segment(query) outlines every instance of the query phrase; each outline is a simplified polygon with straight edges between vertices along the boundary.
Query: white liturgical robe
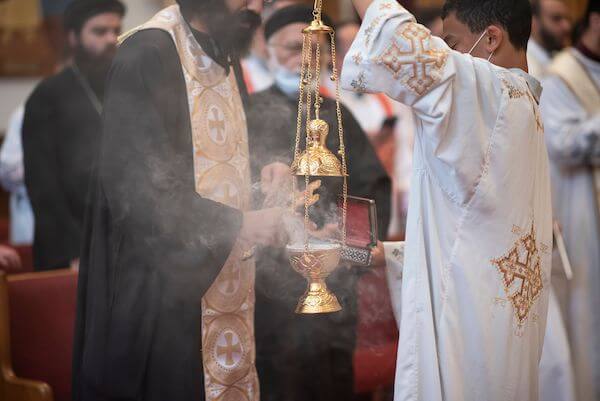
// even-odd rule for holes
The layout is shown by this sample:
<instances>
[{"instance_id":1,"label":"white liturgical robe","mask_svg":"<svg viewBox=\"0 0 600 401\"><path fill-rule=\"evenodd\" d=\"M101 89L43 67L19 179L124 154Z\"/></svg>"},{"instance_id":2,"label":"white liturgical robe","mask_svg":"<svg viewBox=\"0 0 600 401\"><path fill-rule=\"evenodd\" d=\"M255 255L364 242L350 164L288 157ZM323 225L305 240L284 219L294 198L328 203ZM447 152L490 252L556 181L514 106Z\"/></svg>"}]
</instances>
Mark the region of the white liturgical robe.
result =
<instances>
[{"instance_id":1,"label":"white liturgical robe","mask_svg":"<svg viewBox=\"0 0 600 401\"><path fill-rule=\"evenodd\" d=\"M368 8L359 33L344 62L341 84L346 88L364 92L381 92L413 108L416 122L415 139L405 254L401 288L401 319L395 390L395 401L538 401L538 368L545 330L550 280L552 219L549 169L538 102L541 89L538 82L523 71L503 69L483 60L453 51L445 43L416 22L411 14L393 0L375 0Z\"/></svg>"},{"instance_id":2,"label":"white liturgical robe","mask_svg":"<svg viewBox=\"0 0 600 401\"><path fill-rule=\"evenodd\" d=\"M596 106L586 107L573 90L576 85L571 85L551 71L544 82L545 91L541 103L548 149L551 158L554 208L557 218L562 225L565 243L573 271L573 279L569 282L565 293L557 292L566 310L565 317L571 346L576 382L577 400L600 401L600 290L600 214L598 208L597 190L594 186L593 168L600 168L600 101L596 101ZM595 98L600 100L600 63L586 57L576 49L567 49L565 53L570 53L583 69L568 69L570 74L583 74L582 78L573 76L577 82L595 92ZM585 99L591 103L594 92Z\"/></svg>"},{"instance_id":3,"label":"white liturgical robe","mask_svg":"<svg viewBox=\"0 0 600 401\"><path fill-rule=\"evenodd\" d=\"M553 255L552 276L550 290L546 331L540 365L540 401L575 401L575 388L573 368L567 333L558 298L555 292L555 287L564 288L567 284L567 278L556 248ZM534 40L530 38L527 49L528 73L538 80L542 80L546 74L546 70L552 61L551 54ZM542 96L546 96L546 91Z\"/></svg>"}]
</instances>

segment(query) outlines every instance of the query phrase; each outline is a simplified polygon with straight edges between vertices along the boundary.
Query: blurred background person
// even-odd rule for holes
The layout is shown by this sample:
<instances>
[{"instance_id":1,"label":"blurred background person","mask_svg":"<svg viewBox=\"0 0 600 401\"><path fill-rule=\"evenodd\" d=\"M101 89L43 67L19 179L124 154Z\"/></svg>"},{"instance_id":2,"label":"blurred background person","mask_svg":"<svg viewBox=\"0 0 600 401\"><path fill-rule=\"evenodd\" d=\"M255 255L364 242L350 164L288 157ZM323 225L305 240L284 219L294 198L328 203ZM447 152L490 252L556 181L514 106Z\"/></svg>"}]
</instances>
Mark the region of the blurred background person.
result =
<instances>
[{"instance_id":1,"label":"blurred background person","mask_svg":"<svg viewBox=\"0 0 600 401\"><path fill-rule=\"evenodd\" d=\"M556 291L566 285L566 276L562 263L556 250L553 254L552 274L546 331L540 364L540 401L570 401L575 399L575 387L573 367L567 332ZM570 44L572 30L571 11L564 0L532 0L532 28L527 50L527 57L529 73L540 81L543 77L556 52ZM546 96L542 91L542 97Z\"/></svg>"},{"instance_id":2,"label":"blurred background person","mask_svg":"<svg viewBox=\"0 0 600 401\"><path fill-rule=\"evenodd\" d=\"M4 141L0 150L0 183L5 190L10 193L9 206L10 228L10 243L14 245L31 245L33 241L34 218L24 181L23 153L21 137L24 112L24 106L19 106L13 113L10 119L8 128Z\"/></svg>"},{"instance_id":3,"label":"blurred background person","mask_svg":"<svg viewBox=\"0 0 600 401\"><path fill-rule=\"evenodd\" d=\"M74 0L68 7L65 13L64 21L70 47L73 53L73 63L59 73L44 80L38 85L26 103L22 135L25 172L25 182L35 217L34 241L33 248L34 266L38 269L54 269L76 264L79 257L83 220L89 180L93 172L101 137L101 116L105 80L116 50L117 41L125 11L124 5L119 0Z\"/></svg>"},{"instance_id":4,"label":"blurred background person","mask_svg":"<svg viewBox=\"0 0 600 401\"><path fill-rule=\"evenodd\" d=\"M290 268L284 249L265 248L257 257L256 298L256 329L257 365L263 401L349 401L354 395L353 357L356 340L356 285L360 268L338 268L327 281L344 308L338 313L319 315L296 315L293 310L306 287L306 281ZM265 21L265 37L269 54L269 66L276 82L271 87L250 97L247 113L253 180L257 183L264 165L278 161L289 165L293 156L292 146L296 129L302 48L302 29L313 19L312 8L302 5L291 5L278 10ZM385 236L390 215L390 181L366 135L348 109L342 106L343 124L348 155L349 175L349 194L374 199L378 210L379 236ZM335 101L323 94L324 99L319 116L329 124L330 132L327 141L328 148L335 152L338 148L338 142ZM323 178L327 192L320 190L320 205L334 205L341 190L341 180ZM335 206L321 211L324 221L330 220ZM328 18L324 18L326 24L332 24ZM330 74L322 73L328 80Z\"/></svg>"},{"instance_id":5,"label":"blurred background person","mask_svg":"<svg viewBox=\"0 0 600 401\"><path fill-rule=\"evenodd\" d=\"M249 54L241 60L241 64L244 82L246 86L246 91L250 94L264 90L271 86L273 83L273 78L268 68L268 54L264 37L264 29L262 25L255 32Z\"/></svg>"},{"instance_id":6,"label":"blurred background person","mask_svg":"<svg viewBox=\"0 0 600 401\"><path fill-rule=\"evenodd\" d=\"M538 79L542 79L546 69L550 63L552 58L555 53L570 45L572 30L572 22L571 11L564 0L532 0L532 26L531 37L528 43L527 56L529 73Z\"/></svg>"},{"instance_id":7,"label":"blurred background person","mask_svg":"<svg viewBox=\"0 0 600 401\"><path fill-rule=\"evenodd\" d=\"M565 308L565 315L575 372L577 400L600 400L600 315L597 311L600 307L600 175L600 60L600 1L591 1L584 17L578 26L573 47L566 49L557 55L548 69L548 77L543 81L544 91L541 100L541 108L544 121L546 140L552 168L553 202L555 217L561 223L565 242L573 271L573 279L567 283L566 294L558 293Z\"/></svg>"}]
</instances>

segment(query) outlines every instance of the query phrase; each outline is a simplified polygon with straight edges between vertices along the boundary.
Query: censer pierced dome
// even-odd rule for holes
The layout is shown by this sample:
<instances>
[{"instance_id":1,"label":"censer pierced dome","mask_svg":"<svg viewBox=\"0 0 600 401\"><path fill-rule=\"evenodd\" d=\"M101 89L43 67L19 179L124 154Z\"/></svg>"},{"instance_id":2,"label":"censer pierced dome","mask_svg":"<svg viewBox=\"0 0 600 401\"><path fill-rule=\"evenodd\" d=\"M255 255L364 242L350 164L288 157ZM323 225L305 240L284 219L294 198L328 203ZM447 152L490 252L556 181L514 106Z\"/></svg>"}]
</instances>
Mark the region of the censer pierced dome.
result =
<instances>
[{"instance_id":1,"label":"censer pierced dome","mask_svg":"<svg viewBox=\"0 0 600 401\"><path fill-rule=\"evenodd\" d=\"M304 244L289 244L287 249L292 267L308 280L308 288L300 300L296 309L296 313L327 313L342 310L335 295L328 290L325 280L338 266L346 239L347 177L347 169L342 122L338 68L336 64L336 52L333 28L324 24L322 20L322 0L315 0L313 11L313 21L302 32L303 38L301 75L299 89L298 112L293 163L291 167L292 174L305 177L304 206ZM320 176L339 177L343 180L342 201L341 241L314 243L309 241L309 207L311 206L309 185L311 178ZM329 37L332 67L331 80L335 82L336 121L338 127L333 127L339 138L339 147L336 154L327 148L326 141L332 127L320 117L320 109L323 99L320 94L322 37ZM305 149L300 152L301 134L305 135ZM292 191L292 199L296 191L295 179Z\"/></svg>"},{"instance_id":2,"label":"censer pierced dome","mask_svg":"<svg viewBox=\"0 0 600 401\"><path fill-rule=\"evenodd\" d=\"M294 162L292 166L292 173L297 175L320 176L343 176L342 162L326 147L326 140L329 133L329 125L324 120L318 119L314 119L308 123L307 132L307 144L306 149Z\"/></svg>"}]
</instances>

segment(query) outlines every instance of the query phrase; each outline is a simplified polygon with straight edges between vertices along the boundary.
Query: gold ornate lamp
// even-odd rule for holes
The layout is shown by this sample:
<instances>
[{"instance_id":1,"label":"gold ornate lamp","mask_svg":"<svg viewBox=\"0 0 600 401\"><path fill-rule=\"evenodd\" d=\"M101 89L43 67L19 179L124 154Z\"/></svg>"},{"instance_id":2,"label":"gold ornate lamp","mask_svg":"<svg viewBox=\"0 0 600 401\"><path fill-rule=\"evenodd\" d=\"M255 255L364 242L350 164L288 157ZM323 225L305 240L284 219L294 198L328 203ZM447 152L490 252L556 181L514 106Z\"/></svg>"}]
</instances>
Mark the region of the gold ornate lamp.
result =
<instances>
[{"instance_id":1,"label":"gold ornate lamp","mask_svg":"<svg viewBox=\"0 0 600 401\"><path fill-rule=\"evenodd\" d=\"M328 290L325 279L337 268L346 239L347 175L347 168L344 143L336 54L333 28L324 24L321 18L322 10L322 0L315 0L313 12L314 20L303 31L302 61L294 158L291 168L293 174L305 177L304 208L304 244L289 244L287 249L292 267L308 280L308 288L300 300L295 313L327 313L339 311L341 307L335 295ZM310 179L319 176L334 176L343 178L342 227L342 243L310 243L308 234L309 218L309 209L311 202ZM320 95L321 63L321 41L322 36L329 37L333 70L330 79L335 82L335 97L339 142L338 157L326 147L326 140L329 133L329 125L320 118L320 108L323 100ZM305 128L306 148L300 153L300 137ZM296 190L294 181L292 197Z\"/></svg>"}]
</instances>

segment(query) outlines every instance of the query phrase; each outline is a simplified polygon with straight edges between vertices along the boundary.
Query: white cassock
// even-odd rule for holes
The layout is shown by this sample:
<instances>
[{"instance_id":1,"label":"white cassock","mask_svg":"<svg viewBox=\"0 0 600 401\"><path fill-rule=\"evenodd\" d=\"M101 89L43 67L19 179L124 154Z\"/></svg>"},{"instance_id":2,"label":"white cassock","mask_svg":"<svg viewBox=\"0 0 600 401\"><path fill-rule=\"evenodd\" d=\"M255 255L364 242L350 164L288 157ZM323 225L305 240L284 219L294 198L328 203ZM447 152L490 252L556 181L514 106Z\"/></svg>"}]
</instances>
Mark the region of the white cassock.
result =
<instances>
[{"instance_id":1,"label":"white cassock","mask_svg":"<svg viewBox=\"0 0 600 401\"><path fill-rule=\"evenodd\" d=\"M545 330L550 280L552 237L552 218L549 167L537 102L541 89L538 82L523 71L503 69L483 60L453 51L439 38L431 36L428 30L415 22L413 16L393 0L376 0L369 7L359 33L344 62L342 83L345 88L365 92L381 92L413 108L416 121L415 139L404 265L401 288L401 319L395 390L395 401L538 401L538 368Z\"/></svg>"},{"instance_id":2,"label":"white cassock","mask_svg":"<svg viewBox=\"0 0 600 401\"><path fill-rule=\"evenodd\" d=\"M586 110L580 100L562 78L550 74L544 81L544 92L541 103L547 143L551 161L554 205L556 217L562 225L565 242L573 271L573 279L569 282L565 293L557 292L565 307L565 317L570 341L576 381L577 399L585 401L600 401L600 218L592 171L593 166L600 167L600 105L594 110ZM584 56L578 50L570 49L577 62L584 67L583 74L588 74L583 85L592 90L600 88L600 64ZM572 74L576 74L576 69L570 69ZM599 91L595 96L600 97Z\"/></svg>"},{"instance_id":3,"label":"white cassock","mask_svg":"<svg viewBox=\"0 0 600 401\"><path fill-rule=\"evenodd\" d=\"M555 287L563 288L566 284L567 279L563 267L555 249L553 261L552 274L546 331L540 366L540 401L575 401L575 388L573 368L566 327L557 296L555 292ZM527 57L529 74L541 81L546 74L546 70L552 60L551 54L538 44L534 39L530 39L527 48ZM547 95L544 91L542 98Z\"/></svg>"},{"instance_id":4,"label":"white cassock","mask_svg":"<svg viewBox=\"0 0 600 401\"><path fill-rule=\"evenodd\" d=\"M528 42L527 51L527 58L529 74L533 76L539 80L543 79L546 73L546 69L552 60L551 54L545 50L542 46L537 43L534 39L530 38Z\"/></svg>"}]
</instances>

